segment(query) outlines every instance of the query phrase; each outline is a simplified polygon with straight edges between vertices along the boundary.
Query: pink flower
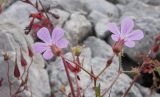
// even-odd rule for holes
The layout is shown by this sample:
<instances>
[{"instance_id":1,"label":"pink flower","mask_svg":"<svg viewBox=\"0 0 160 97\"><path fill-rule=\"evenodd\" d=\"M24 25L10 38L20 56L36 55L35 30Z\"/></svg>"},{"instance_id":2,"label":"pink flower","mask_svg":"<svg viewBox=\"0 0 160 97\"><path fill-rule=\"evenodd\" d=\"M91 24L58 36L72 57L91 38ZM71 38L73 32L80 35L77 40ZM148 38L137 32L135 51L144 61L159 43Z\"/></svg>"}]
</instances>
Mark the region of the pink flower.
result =
<instances>
[{"instance_id":1,"label":"pink flower","mask_svg":"<svg viewBox=\"0 0 160 97\"><path fill-rule=\"evenodd\" d=\"M135 45L135 40L141 40L144 36L143 32L142 31L138 29L139 30L133 30L134 26L134 24L133 20L129 18L126 18L122 20L121 25L121 31L120 31L115 23L109 23L108 26L107 25L109 31L113 33L111 36L114 41L118 41L123 40L125 45L130 48L134 47Z\"/></svg>"},{"instance_id":2,"label":"pink flower","mask_svg":"<svg viewBox=\"0 0 160 97\"><path fill-rule=\"evenodd\" d=\"M37 37L43 41L44 42L36 42L32 47L34 51L35 52L39 53L43 53L43 57L47 60L51 59L54 55L55 54L53 50L56 50L52 48L54 47L55 48L62 49L60 48L65 48L67 47L69 42L68 41L67 39L63 38L64 34L64 30L60 28L54 28L53 32L52 30L52 34L51 36L47 28L44 27L40 29L37 33Z\"/></svg>"}]
</instances>

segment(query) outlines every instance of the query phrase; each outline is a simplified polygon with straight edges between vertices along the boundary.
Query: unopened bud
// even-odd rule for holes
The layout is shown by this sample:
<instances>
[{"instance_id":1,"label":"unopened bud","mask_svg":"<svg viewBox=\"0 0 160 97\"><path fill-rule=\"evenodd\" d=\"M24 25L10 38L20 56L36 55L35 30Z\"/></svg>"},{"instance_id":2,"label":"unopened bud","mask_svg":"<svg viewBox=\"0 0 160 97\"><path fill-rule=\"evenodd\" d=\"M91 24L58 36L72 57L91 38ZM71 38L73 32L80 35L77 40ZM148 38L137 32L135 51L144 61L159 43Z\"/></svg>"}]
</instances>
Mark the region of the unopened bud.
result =
<instances>
[{"instance_id":1,"label":"unopened bud","mask_svg":"<svg viewBox=\"0 0 160 97\"><path fill-rule=\"evenodd\" d=\"M82 48L84 47L80 46L75 46L77 47L73 47L72 50L73 55L77 56L81 56L80 55L82 51Z\"/></svg>"},{"instance_id":2,"label":"unopened bud","mask_svg":"<svg viewBox=\"0 0 160 97\"><path fill-rule=\"evenodd\" d=\"M18 68L17 59L17 55L15 61L14 74L14 78L15 76L18 80L20 76L19 66Z\"/></svg>"},{"instance_id":3,"label":"unopened bud","mask_svg":"<svg viewBox=\"0 0 160 97\"><path fill-rule=\"evenodd\" d=\"M21 65L24 67L28 66L27 65L27 63L22 53L22 50L20 48L20 52L21 56L20 54L21 60Z\"/></svg>"},{"instance_id":4,"label":"unopened bud","mask_svg":"<svg viewBox=\"0 0 160 97\"><path fill-rule=\"evenodd\" d=\"M14 78L15 76L18 80L20 76L20 73L19 68L17 64L15 64L14 73Z\"/></svg>"}]
</instances>

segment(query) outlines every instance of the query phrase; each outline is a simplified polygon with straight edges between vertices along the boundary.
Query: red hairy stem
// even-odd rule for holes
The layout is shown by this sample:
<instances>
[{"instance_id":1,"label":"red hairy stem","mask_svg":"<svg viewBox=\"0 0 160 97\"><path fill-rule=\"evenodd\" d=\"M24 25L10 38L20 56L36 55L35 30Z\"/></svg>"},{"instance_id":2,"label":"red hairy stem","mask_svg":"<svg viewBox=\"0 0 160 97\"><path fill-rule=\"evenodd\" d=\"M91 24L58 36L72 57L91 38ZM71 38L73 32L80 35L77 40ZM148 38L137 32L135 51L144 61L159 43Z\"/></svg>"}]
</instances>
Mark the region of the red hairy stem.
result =
<instances>
[{"instance_id":1,"label":"red hairy stem","mask_svg":"<svg viewBox=\"0 0 160 97\"><path fill-rule=\"evenodd\" d=\"M101 95L104 97L104 96L113 86L119 77L122 72L119 72L115 79L114 80L109 87L110 88L105 89L103 94Z\"/></svg>"},{"instance_id":2,"label":"red hairy stem","mask_svg":"<svg viewBox=\"0 0 160 97\"><path fill-rule=\"evenodd\" d=\"M132 81L130 85L122 97L126 97L128 93L131 88L135 83L139 77L139 75L136 75Z\"/></svg>"},{"instance_id":3,"label":"red hairy stem","mask_svg":"<svg viewBox=\"0 0 160 97\"><path fill-rule=\"evenodd\" d=\"M31 61L28 68L27 69L25 68L23 73L21 77L22 82L21 83L16 91L12 96L12 97L16 97L16 95L24 91L25 90L25 85L27 85L27 83L29 75L29 71L31 64L32 66L33 61L33 57L32 56ZM23 80L23 77L26 71L27 74L25 78L25 80ZM24 87L22 90L21 91L21 87ZM31 97L32 97L32 91L31 93Z\"/></svg>"},{"instance_id":4,"label":"red hairy stem","mask_svg":"<svg viewBox=\"0 0 160 97\"><path fill-rule=\"evenodd\" d=\"M26 72L27 72L28 75L29 71L29 70L33 62L33 58L32 56L31 61L28 68Z\"/></svg>"},{"instance_id":5,"label":"red hairy stem","mask_svg":"<svg viewBox=\"0 0 160 97\"><path fill-rule=\"evenodd\" d=\"M7 74L9 87L10 97L11 97L12 93L12 89L11 88L12 82L10 80L9 74L10 70L9 65L9 61L6 61L7 65Z\"/></svg>"},{"instance_id":6,"label":"red hairy stem","mask_svg":"<svg viewBox=\"0 0 160 97\"><path fill-rule=\"evenodd\" d=\"M75 95L73 86L71 77L70 76L67 66L65 59L62 55L61 57L65 68L66 73L69 83L71 91L73 97L77 97Z\"/></svg>"},{"instance_id":7,"label":"red hairy stem","mask_svg":"<svg viewBox=\"0 0 160 97\"><path fill-rule=\"evenodd\" d=\"M87 70L81 66L80 65L76 65L89 75L93 78L97 78L96 77L95 75L91 73ZM71 60L64 58L68 61L73 63L75 63L71 61Z\"/></svg>"},{"instance_id":8,"label":"red hairy stem","mask_svg":"<svg viewBox=\"0 0 160 97\"><path fill-rule=\"evenodd\" d=\"M108 61L107 59L106 65L96 77L96 78L100 78L99 77L103 72L105 72L105 71L111 64L114 57L114 54Z\"/></svg>"},{"instance_id":9,"label":"red hairy stem","mask_svg":"<svg viewBox=\"0 0 160 97\"><path fill-rule=\"evenodd\" d=\"M39 2L44 11L45 14L49 21L50 21L50 20L49 16L48 16L46 11L41 1L42 0L39 0Z\"/></svg>"},{"instance_id":10,"label":"red hairy stem","mask_svg":"<svg viewBox=\"0 0 160 97\"><path fill-rule=\"evenodd\" d=\"M77 90L77 97L81 97L81 93L79 83L78 82L77 73L75 73L76 82Z\"/></svg>"}]
</instances>

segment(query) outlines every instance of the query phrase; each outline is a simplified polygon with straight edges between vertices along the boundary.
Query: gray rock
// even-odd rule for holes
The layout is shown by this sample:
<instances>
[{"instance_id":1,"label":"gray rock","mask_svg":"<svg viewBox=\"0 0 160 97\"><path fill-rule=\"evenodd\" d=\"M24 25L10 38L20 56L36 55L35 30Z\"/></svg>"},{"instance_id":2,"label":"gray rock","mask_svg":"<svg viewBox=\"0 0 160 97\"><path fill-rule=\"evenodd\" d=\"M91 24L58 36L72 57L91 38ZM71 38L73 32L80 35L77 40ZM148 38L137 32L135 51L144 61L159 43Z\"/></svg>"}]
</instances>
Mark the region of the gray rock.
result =
<instances>
[{"instance_id":1,"label":"gray rock","mask_svg":"<svg viewBox=\"0 0 160 97\"><path fill-rule=\"evenodd\" d=\"M111 57L113 55L112 48L109 46L111 45L109 45L104 41L95 37L89 37L84 43L86 47L90 47L92 52L92 56L95 57L103 57L101 58Z\"/></svg>"},{"instance_id":2,"label":"gray rock","mask_svg":"<svg viewBox=\"0 0 160 97\"><path fill-rule=\"evenodd\" d=\"M69 20L70 14L69 13L60 9L54 8L55 9L51 9L50 12L55 14L59 16L59 19L56 19L52 16L50 16L50 18L54 25L61 27L63 27L65 23L66 21L67 23L68 18Z\"/></svg>"},{"instance_id":3,"label":"gray rock","mask_svg":"<svg viewBox=\"0 0 160 97\"><path fill-rule=\"evenodd\" d=\"M91 11L87 17L89 21L90 21L95 24L99 21L99 20L108 18L108 16L98 11L94 10L92 11Z\"/></svg>"},{"instance_id":4,"label":"gray rock","mask_svg":"<svg viewBox=\"0 0 160 97\"><path fill-rule=\"evenodd\" d=\"M6 22L2 22L4 23L0 23L0 35L1 39L0 46L0 50L3 51L5 50L10 53L9 54L11 58L10 63L10 67L9 65L10 71L10 79L13 83L14 88L13 86L12 88L14 93L20 83L20 81L15 78L14 79L13 72L15 64L15 54L17 51L18 57L17 55L18 61L18 65L21 73L21 75L24 69L20 64L20 54L19 49L22 48L22 51L26 60L28 64L29 65L31 61L30 57L28 55L28 46L31 46L33 43L33 39L29 36L24 35L23 30L23 29L18 26L17 25L16 23ZM31 66L29 76L28 87L29 85L29 90L32 89L33 97L49 97L50 95L50 89L48 77L47 71L44 68L44 62L41 56L36 54L35 55L33 60L33 64ZM1 53L0 55L0 77L2 77L4 80L1 88L0 95L2 97L9 97L9 91L7 79L6 74L7 67L7 63L3 61L3 57ZM24 97L30 97L30 92L26 90L26 91L23 92L22 95L27 95Z\"/></svg>"},{"instance_id":5,"label":"gray rock","mask_svg":"<svg viewBox=\"0 0 160 97\"><path fill-rule=\"evenodd\" d=\"M0 15L1 20L0 22L5 21L11 21L16 23L20 25L18 26L20 26L25 29L26 25L27 27L30 21L29 16L31 12L36 12L36 9L31 6L31 5L24 3L20 1L18 1L13 4Z\"/></svg>"},{"instance_id":6,"label":"gray rock","mask_svg":"<svg viewBox=\"0 0 160 97\"><path fill-rule=\"evenodd\" d=\"M87 10L90 12L93 10L95 10L109 16L118 17L119 16L118 11L115 5L114 5L107 1L103 0L95 0L94 2L91 0L82 0L82 1L85 5Z\"/></svg>"},{"instance_id":7,"label":"gray rock","mask_svg":"<svg viewBox=\"0 0 160 97\"><path fill-rule=\"evenodd\" d=\"M108 15L112 14L112 15L117 17L118 15L118 11L116 7L112 4L107 1L103 0L95 0L94 2L91 0L50 0L54 3L53 4L57 3L56 4L57 7L67 11L71 13L76 12L84 12L88 13L92 11L93 10L95 10L105 14Z\"/></svg>"},{"instance_id":8,"label":"gray rock","mask_svg":"<svg viewBox=\"0 0 160 97\"><path fill-rule=\"evenodd\" d=\"M141 1L147 4L155 6L159 6L160 5L160 1L158 0L108 0L114 3L118 3L126 5L126 4L131 3L134 1Z\"/></svg>"},{"instance_id":9,"label":"gray rock","mask_svg":"<svg viewBox=\"0 0 160 97\"><path fill-rule=\"evenodd\" d=\"M160 0L148 0L147 4L149 4L155 6L159 6L160 4Z\"/></svg>"},{"instance_id":10,"label":"gray rock","mask_svg":"<svg viewBox=\"0 0 160 97\"><path fill-rule=\"evenodd\" d=\"M90 34L91 34L91 27L92 27L91 23L87 20L85 16L78 13L73 13L70 18L70 20L69 20L65 23L64 28L68 33L70 37L70 39L72 44L75 44L82 40L87 36Z\"/></svg>"},{"instance_id":11,"label":"gray rock","mask_svg":"<svg viewBox=\"0 0 160 97\"><path fill-rule=\"evenodd\" d=\"M56 5L56 7L71 13L79 11L77 12L87 12L85 11L84 10L85 7L83 6L86 6L81 3L81 0L48 0L46 1L51 2L50 4L51 8L52 6L55 7Z\"/></svg>"},{"instance_id":12,"label":"gray rock","mask_svg":"<svg viewBox=\"0 0 160 97\"><path fill-rule=\"evenodd\" d=\"M151 0L116 0L116 4L117 3L124 4L125 5L129 3L140 1L145 2L143 3L147 3L149 1L153 1ZM111 0L111 2L115 2L114 0Z\"/></svg>"},{"instance_id":13,"label":"gray rock","mask_svg":"<svg viewBox=\"0 0 160 97\"><path fill-rule=\"evenodd\" d=\"M104 38L110 34L109 32L108 34L107 24L112 20L105 18L107 19L103 19L96 23L95 27L96 35L96 36L100 38Z\"/></svg>"},{"instance_id":14,"label":"gray rock","mask_svg":"<svg viewBox=\"0 0 160 97\"><path fill-rule=\"evenodd\" d=\"M151 94L151 90L148 88L143 87L138 84L135 85L139 88L139 89L142 94L143 97L159 97L160 95L160 94L156 93ZM153 91L152 90L152 92L153 92Z\"/></svg>"},{"instance_id":15,"label":"gray rock","mask_svg":"<svg viewBox=\"0 0 160 97\"><path fill-rule=\"evenodd\" d=\"M159 17L160 11L159 13L160 7L158 6L154 6L148 5L140 1L135 1L137 2L133 2L125 6L121 7L123 9L120 9L121 11L122 16L121 19L125 17L129 17L133 19L134 19L135 23L135 28L133 29L140 29L144 32L144 36L145 35L143 39L137 42L136 41L136 45L135 47L131 49L126 47L125 49L125 53L127 53L134 61L138 61L138 59L136 59L137 55L145 53L147 54L149 51L151 47L154 40L154 37L159 33L160 25L160 21ZM108 42L111 43L111 42L112 41ZM134 50L134 54L133 52Z\"/></svg>"},{"instance_id":16,"label":"gray rock","mask_svg":"<svg viewBox=\"0 0 160 97\"><path fill-rule=\"evenodd\" d=\"M106 24L107 24L111 21L117 19L119 17L119 13L116 6L106 1L102 0L100 0L96 2L97 1L93 2L91 1L93 0L83 0L84 4L86 4L87 7L86 7L89 11L90 12L88 16L88 18L93 24L96 36L100 38L105 38L103 37L107 36L108 33L107 32L106 34L107 30Z\"/></svg>"},{"instance_id":17,"label":"gray rock","mask_svg":"<svg viewBox=\"0 0 160 97\"><path fill-rule=\"evenodd\" d=\"M106 25L111 21L115 20L116 19L111 16L106 15L98 11L94 10L92 11L91 12L88 16L88 18L93 24L96 36L100 38L103 38L109 35L106 34L108 34L107 31L108 31Z\"/></svg>"}]
</instances>

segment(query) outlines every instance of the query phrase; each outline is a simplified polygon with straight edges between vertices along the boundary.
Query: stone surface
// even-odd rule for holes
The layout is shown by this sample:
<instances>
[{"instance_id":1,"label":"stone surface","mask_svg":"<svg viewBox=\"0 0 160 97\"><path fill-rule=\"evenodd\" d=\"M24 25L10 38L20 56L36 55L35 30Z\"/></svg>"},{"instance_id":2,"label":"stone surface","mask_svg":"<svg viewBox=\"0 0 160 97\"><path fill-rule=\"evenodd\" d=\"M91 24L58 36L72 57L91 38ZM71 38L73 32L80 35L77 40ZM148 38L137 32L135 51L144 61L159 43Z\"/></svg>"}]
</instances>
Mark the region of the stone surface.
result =
<instances>
[{"instance_id":1,"label":"stone surface","mask_svg":"<svg viewBox=\"0 0 160 97\"><path fill-rule=\"evenodd\" d=\"M59 16L59 19L56 19L52 17L54 16L50 16L50 18L52 21L54 25L61 27L63 27L66 22L69 18L70 17L70 13L67 12L60 9L54 8L55 9L51 9L50 12L55 14Z\"/></svg>"},{"instance_id":2,"label":"stone surface","mask_svg":"<svg viewBox=\"0 0 160 97\"><path fill-rule=\"evenodd\" d=\"M135 85L140 89L140 93L141 92L143 97L159 97L160 95L160 94L156 93L151 94L151 90L148 88L143 87L138 84Z\"/></svg>"},{"instance_id":3,"label":"stone surface","mask_svg":"<svg viewBox=\"0 0 160 97\"><path fill-rule=\"evenodd\" d=\"M158 0L107 0L113 3L114 3L118 4L116 3L125 4L123 5L134 2L134 1L138 2L136 1L141 1L147 4L155 6L159 6L160 5L160 1Z\"/></svg>"},{"instance_id":4,"label":"stone surface","mask_svg":"<svg viewBox=\"0 0 160 97\"><path fill-rule=\"evenodd\" d=\"M31 6L31 5L24 3L20 1L18 1L13 4L8 8L0 15L1 21L11 21L16 23L20 25L18 26L20 26L25 29L25 28L28 24L30 21L29 16L31 12L36 12L36 9Z\"/></svg>"},{"instance_id":5,"label":"stone surface","mask_svg":"<svg viewBox=\"0 0 160 97\"><path fill-rule=\"evenodd\" d=\"M95 37L89 37L84 43L86 47L90 47L92 52L92 56L95 57L103 57L101 58L111 57L113 55L112 48L111 49L110 45L106 44L106 42L102 40Z\"/></svg>"},{"instance_id":6,"label":"stone surface","mask_svg":"<svg viewBox=\"0 0 160 97\"><path fill-rule=\"evenodd\" d=\"M108 16L103 13L100 12L95 10L92 10L87 17L89 21L90 21L95 24L95 22L96 24L99 20L108 18Z\"/></svg>"},{"instance_id":7,"label":"stone surface","mask_svg":"<svg viewBox=\"0 0 160 97\"><path fill-rule=\"evenodd\" d=\"M116 7L117 6L115 6L111 3L107 1L103 0L95 0L94 2L91 0L82 0L82 1L84 4L87 10L90 12L93 10L95 10L109 16L118 17L119 16L118 11Z\"/></svg>"},{"instance_id":8,"label":"stone surface","mask_svg":"<svg viewBox=\"0 0 160 97\"><path fill-rule=\"evenodd\" d=\"M0 50L3 51L8 51L10 56L11 56L10 67L9 65L10 71L10 77L14 84L13 90L13 92L16 90L20 82L13 76L13 72L15 64L15 54L17 51L18 57L17 55L18 61L18 65L21 73L22 75L22 73L24 69L25 68L21 67L19 59L19 49L21 48L25 58L28 64L29 65L31 61L30 57L28 55L28 46L31 46L33 43L33 39L29 36L24 35L23 30L23 29L18 26L17 25L16 23L8 22L0 22L0 36L1 40L0 45ZM32 89L33 97L50 97L50 89L48 77L47 71L44 68L44 62L41 56L35 54L34 58L33 63L31 66L30 70L28 86L29 86L29 90ZM9 91L7 79L6 74L7 67L7 63L3 61L3 58L2 53L1 51L0 60L0 78L1 76L4 80L1 88L0 95L2 97L9 97ZM21 94L28 96L26 97L29 97L30 93L29 91L25 91L24 93ZM4 95L6 96L3 96Z\"/></svg>"},{"instance_id":9,"label":"stone surface","mask_svg":"<svg viewBox=\"0 0 160 97\"><path fill-rule=\"evenodd\" d=\"M95 10L91 11L92 12L88 15L88 19L92 22L90 23L93 23L93 26L95 31L95 35L100 38L104 38L108 35L107 30L108 32L106 25L110 22L114 20L114 19L116 19L111 16L105 15L105 14Z\"/></svg>"},{"instance_id":10,"label":"stone surface","mask_svg":"<svg viewBox=\"0 0 160 97\"><path fill-rule=\"evenodd\" d=\"M159 6L160 4L160 0L148 0L147 4L149 4L155 6Z\"/></svg>"},{"instance_id":11,"label":"stone surface","mask_svg":"<svg viewBox=\"0 0 160 97\"><path fill-rule=\"evenodd\" d=\"M116 17L118 16L118 11L116 7L114 5L107 1L103 0L95 0L94 2L91 0L52 0L51 1L54 5L55 3L57 7L62 9L71 13L76 12L85 12L89 13L90 12L93 10L94 10L98 11L107 15L111 14ZM49 0L47 0L49 1L51 0Z\"/></svg>"},{"instance_id":12,"label":"stone surface","mask_svg":"<svg viewBox=\"0 0 160 97\"><path fill-rule=\"evenodd\" d=\"M64 26L65 31L67 31L70 37L70 40L72 44L76 44L80 41L84 39L84 38L90 34L91 34L91 26L92 26L90 22L87 20L85 16L79 13L74 13L70 16L70 20L67 21Z\"/></svg>"},{"instance_id":13,"label":"stone surface","mask_svg":"<svg viewBox=\"0 0 160 97\"><path fill-rule=\"evenodd\" d=\"M106 25L111 22L111 20L106 18L107 19L103 19L96 23L95 28L96 36L100 38L104 38L110 34L109 32L108 34L108 30Z\"/></svg>"}]
</instances>

